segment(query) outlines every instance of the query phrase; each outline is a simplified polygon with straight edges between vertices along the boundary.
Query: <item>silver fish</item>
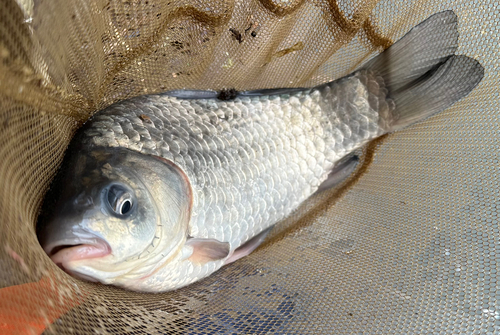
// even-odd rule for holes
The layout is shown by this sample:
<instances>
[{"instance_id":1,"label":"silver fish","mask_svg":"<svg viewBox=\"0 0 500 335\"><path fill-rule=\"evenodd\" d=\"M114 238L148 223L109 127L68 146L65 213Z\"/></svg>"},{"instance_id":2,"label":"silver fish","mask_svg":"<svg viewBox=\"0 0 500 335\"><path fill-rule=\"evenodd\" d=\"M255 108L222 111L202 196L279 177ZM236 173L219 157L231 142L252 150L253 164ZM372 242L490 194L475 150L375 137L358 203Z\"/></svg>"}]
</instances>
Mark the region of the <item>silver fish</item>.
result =
<instances>
[{"instance_id":1,"label":"silver fish","mask_svg":"<svg viewBox=\"0 0 500 335\"><path fill-rule=\"evenodd\" d=\"M215 91L177 91L138 97L117 103L97 113L75 136L48 198L38 232L41 245L54 262L76 277L145 292L161 292L185 286L209 275L223 266L248 254L260 244L271 226L288 215L319 188L340 159L369 141L386 133L396 131L441 111L468 94L483 78L483 67L473 58L455 55L458 41L457 18L451 10L434 15L414 28L399 41L355 72L341 79L312 88L296 89L275 89L241 92L229 101L218 100ZM349 160L347 165L333 173L333 180L353 167Z\"/></svg>"}]
</instances>

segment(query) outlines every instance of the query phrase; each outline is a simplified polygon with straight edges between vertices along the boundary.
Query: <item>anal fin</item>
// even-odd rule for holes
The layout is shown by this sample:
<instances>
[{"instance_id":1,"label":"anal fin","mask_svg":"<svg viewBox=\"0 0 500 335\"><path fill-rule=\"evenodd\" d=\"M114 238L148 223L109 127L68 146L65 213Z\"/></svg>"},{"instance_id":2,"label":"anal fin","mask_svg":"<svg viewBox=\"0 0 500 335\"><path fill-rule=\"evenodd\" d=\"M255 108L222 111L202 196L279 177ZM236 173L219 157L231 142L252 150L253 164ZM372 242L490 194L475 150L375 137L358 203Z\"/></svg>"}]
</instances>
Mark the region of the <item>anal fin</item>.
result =
<instances>
[{"instance_id":1,"label":"anal fin","mask_svg":"<svg viewBox=\"0 0 500 335\"><path fill-rule=\"evenodd\" d=\"M316 192L317 193L321 192L327 189L329 189L338 185L347 179L355 169L359 161L359 157L354 155L350 158L344 162L334 167L328 176L328 178L321 184Z\"/></svg>"}]
</instances>

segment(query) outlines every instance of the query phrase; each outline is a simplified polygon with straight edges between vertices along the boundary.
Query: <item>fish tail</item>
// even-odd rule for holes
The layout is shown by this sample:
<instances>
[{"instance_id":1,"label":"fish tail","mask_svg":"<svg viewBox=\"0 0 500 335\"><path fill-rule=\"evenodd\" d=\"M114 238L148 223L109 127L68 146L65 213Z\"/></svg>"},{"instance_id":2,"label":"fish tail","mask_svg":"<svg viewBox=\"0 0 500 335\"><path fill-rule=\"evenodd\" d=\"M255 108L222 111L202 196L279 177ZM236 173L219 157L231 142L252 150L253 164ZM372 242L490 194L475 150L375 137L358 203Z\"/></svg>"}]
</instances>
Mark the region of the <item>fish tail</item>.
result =
<instances>
[{"instance_id":1,"label":"fish tail","mask_svg":"<svg viewBox=\"0 0 500 335\"><path fill-rule=\"evenodd\" d=\"M469 57L455 55L458 45L457 17L452 10L435 14L415 27L402 38L382 53L368 62L363 68L374 72L377 76L381 76L388 91L388 97L394 101L395 108L390 118L388 132L396 131L444 110L468 94L482 80L484 73L484 69L478 61Z\"/></svg>"}]
</instances>

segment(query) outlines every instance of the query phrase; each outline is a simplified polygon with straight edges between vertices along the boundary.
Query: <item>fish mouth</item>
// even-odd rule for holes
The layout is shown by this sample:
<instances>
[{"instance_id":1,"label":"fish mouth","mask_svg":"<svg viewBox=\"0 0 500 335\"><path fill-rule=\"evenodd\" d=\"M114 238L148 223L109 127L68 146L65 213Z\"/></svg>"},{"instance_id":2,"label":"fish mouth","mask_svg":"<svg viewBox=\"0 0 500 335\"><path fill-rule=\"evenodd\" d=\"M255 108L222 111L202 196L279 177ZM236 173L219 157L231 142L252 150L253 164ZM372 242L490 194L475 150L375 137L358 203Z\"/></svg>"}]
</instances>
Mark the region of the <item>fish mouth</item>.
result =
<instances>
[{"instance_id":1,"label":"fish mouth","mask_svg":"<svg viewBox=\"0 0 500 335\"><path fill-rule=\"evenodd\" d=\"M53 262L70 275L91 281L96 281L96 280L78 272L72 271L68 265L70 262L103 257L111 254L111 248L107 242L100 238L96 237L88 240L79 240L80 244L75 244L75 241L67 240L60 241L46 247L45 250L46 252Z\"/></svg>"}]
</instances>

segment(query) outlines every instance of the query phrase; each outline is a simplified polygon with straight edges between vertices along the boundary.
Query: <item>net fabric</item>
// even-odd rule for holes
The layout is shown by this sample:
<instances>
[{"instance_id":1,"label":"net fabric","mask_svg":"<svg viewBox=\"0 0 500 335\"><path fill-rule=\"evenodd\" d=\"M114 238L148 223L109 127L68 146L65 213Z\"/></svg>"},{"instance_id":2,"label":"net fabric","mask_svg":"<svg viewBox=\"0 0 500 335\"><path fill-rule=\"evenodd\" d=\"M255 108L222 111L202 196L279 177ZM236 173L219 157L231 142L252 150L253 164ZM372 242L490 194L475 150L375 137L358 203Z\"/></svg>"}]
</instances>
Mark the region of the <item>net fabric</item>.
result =
<instances>
[{"instance_id":1,"label":"net fabric","mask_svg":"<svg viewBox=\"0 0 500 335\"><path fill-rule=\"evenodd\" d=\"M131 334L336 333L447 333L493 334L500 331L500 287L498 283L499 242L498 217L498 160L500 117L498 111L498 53L500 16L497 1L260 1L90 1L1 1L0 6L0 288L0 329L2 333L92 333ZM74 131L95 111L127 97L173 89L251 89L277 87L311 86L347 74L394 41L432 13L451 8L459 15L460 44L458 52L478 59L485 68L485 78L471 94L441 114L411 128L375 141L359 152L363 160L347 183L309 199L294 215L278 225L265 245L249 256L222 269L205 280L175 292L153 295L128 292L111 287L81 282L64 274L47 258L37 242L34 228L40 204Z\"/></svg>"}]
</instances>

